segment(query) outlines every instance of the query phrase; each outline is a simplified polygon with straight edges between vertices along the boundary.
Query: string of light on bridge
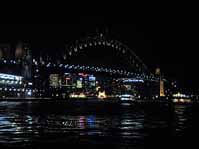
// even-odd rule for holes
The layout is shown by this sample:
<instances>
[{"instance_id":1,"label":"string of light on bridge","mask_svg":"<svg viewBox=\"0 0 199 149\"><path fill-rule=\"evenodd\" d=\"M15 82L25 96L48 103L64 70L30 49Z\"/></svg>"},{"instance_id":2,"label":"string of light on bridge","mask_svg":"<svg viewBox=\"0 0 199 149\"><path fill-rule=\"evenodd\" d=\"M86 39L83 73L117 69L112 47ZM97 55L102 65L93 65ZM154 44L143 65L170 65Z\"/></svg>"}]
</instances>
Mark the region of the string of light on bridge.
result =
<instances>
[{"instance_id":1,"label":"string of light on bridge","mask_svg":"<svg viewBox=\"0 0 199 149\"><path fill-rule=\"evenodd\" d=\"M144 73L140 74L134 72L130 72L125 70L121 70L108 68L93 66L77 65L69 64L65 64L61 63L61 64L51 62L47 62L43 61L40 62L34 59L33 60L33 66L37 66L38 67L43 66L47 68L63 68L69 70L89 71L96 72L103 72L107 73L116 74L122 75L130 77L134 77L138 79L143 79L148 80L155 81L159 78L154 77L153 75L149 75L145 74ZM8 61L1 60L0 62L3 62L5 64L11 64L18 65L22 62L20 61L14 61L14 63L13 64L13 60L6 60ZM38 68L37 71L39 71Z\"/></svg>"}]
</instances>

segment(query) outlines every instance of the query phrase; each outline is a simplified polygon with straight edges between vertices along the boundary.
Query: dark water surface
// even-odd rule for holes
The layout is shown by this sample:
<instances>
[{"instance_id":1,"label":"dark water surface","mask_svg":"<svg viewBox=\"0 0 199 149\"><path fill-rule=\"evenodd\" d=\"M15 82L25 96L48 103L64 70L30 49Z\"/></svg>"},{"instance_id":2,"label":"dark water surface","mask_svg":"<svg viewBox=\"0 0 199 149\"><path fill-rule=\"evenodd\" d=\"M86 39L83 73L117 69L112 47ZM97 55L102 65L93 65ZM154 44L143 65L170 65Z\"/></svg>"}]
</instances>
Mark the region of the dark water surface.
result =
<instances>
[{"instance_id":1,"label":"dark water surface","mask_svg":"<svg viewBox=\"0 0 199 149\"><path fill-rule=\"evenodd\" d=\"M0 101L0 144L2 148L13 148L17 147L24 148L38 148L51 147L66 148L69 146L81 148L83 147L92 148L100 148L110 146L116 148L142 148L155 147L160 148L167 147L192 146L197 144L199 122L196 120L199 119L198 111L199 107L198 105L180 105L148 104L140 104L136 103L132 104L126 103L117 103L74 102L70 103L61 101L57 102L12 102Z\"/></svg>"}]
</instances>

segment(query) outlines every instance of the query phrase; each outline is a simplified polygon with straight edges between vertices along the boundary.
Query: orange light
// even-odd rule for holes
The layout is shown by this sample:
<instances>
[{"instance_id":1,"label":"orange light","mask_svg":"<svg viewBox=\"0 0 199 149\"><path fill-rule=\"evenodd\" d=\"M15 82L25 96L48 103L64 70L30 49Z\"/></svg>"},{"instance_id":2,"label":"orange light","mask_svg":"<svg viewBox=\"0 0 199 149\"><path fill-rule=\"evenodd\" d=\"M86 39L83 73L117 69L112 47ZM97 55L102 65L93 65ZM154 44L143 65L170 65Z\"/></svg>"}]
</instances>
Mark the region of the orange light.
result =
<instances>
[{"instance_id":1,"label":"orange light","mask_svg":"<svg viewBox=\"0 0 199 149\"><path fill-rule=\"evenodd\" d=\"M164 97L165 96L164 91L164 83L161 79L160 82L160 97Z\"/></svg>"}]
</instances>

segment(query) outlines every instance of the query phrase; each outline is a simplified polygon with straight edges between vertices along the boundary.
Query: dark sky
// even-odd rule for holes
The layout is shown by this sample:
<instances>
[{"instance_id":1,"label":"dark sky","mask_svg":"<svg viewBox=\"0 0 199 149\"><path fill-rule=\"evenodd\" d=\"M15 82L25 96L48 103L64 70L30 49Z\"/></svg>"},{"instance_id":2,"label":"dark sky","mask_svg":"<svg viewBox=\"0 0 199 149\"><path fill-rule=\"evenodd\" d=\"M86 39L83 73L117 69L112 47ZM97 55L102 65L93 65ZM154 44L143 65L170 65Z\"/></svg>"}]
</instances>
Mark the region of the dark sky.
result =
<instances>
[{"instance_id":1,"label":"dark sky","mask_svg":"<svg viewBox=\"0 0 199 149\"><path fill-rule=\"evenodd\" d=\"M12 43L20 40L24 40L31 43L35 49L48 49L50 50L63 47L68 42L93 33L98 29L104 31L106 27L111 37L115 39L120 40L134 50L134 51L149 67L153 72L156 67L160 67L164 75L179 80L183 87L199 89L197 87L198 82L197 61L198 56L197 53L198 45L196 45L196 39L194 35L196 32L195 27L196 27L194 18L188 16L184 14L175 13L170 15L165 14L159 15L149 14L139 16L131 15L94 16L81 16L71 17L61 21L49 21L45 22L40 21L36 22L32 21L26 22L8 23L0 24L0 43Z\"/></svg>"}]
</instances>

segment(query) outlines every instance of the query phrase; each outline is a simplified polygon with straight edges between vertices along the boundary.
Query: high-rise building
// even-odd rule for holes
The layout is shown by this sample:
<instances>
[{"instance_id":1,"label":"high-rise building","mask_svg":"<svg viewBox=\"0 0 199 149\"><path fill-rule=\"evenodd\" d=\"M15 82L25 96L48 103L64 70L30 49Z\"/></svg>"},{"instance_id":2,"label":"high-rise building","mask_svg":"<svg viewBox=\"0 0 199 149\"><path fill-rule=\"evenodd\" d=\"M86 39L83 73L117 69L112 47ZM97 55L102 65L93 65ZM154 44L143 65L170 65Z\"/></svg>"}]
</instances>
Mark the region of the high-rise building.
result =
<instances>
[{"instance_id":1,"label":"high-rise building","mask_svg":"<svg viewBox=\"0 0 199 149\"><path fill-rule=\"evenodd\" d=\"M17 44L15 52L15 58L18 59L22 58L24 54L23 46L23 42L22 44L21 42Z\"/></svg>"},{"instance_id":2,"label":"high-rise building","mask_svg":"<svg viewBox=\"0 0 199 149\"><path fill-rule=\"evenodd\" d=\"M4 58L5 59L9 59L11 56L11 46L8 44L0 44L0 59Z\"/></svg>"},{"instance_id":3,"label":"high-rise building","mask_svg":"<svg viewBox=\"0 0 199 149\"><path fill-rule=\"evenodd\" d=\"M22 70L21 68L22 72L21 73L23 77L27 80L30 80L32 76L32 53L30 49L30 46L28 44L21 42L19 42L16 47L15 54L15 59L19 61L21 61L22 66Z\"/></svg>"},{"instance_id":4,"label":"high-rise building","mask_svg":"<svg viewBox=\"0 0 199 149\"><path fill-rule=\"evenodd\" d=\"M30 49L30 46L26 44L24 44L23 47L24 52L23 63L23 74L24 78L30 80L32 77L32 53Z\"/></svg>"}]
</instances>

